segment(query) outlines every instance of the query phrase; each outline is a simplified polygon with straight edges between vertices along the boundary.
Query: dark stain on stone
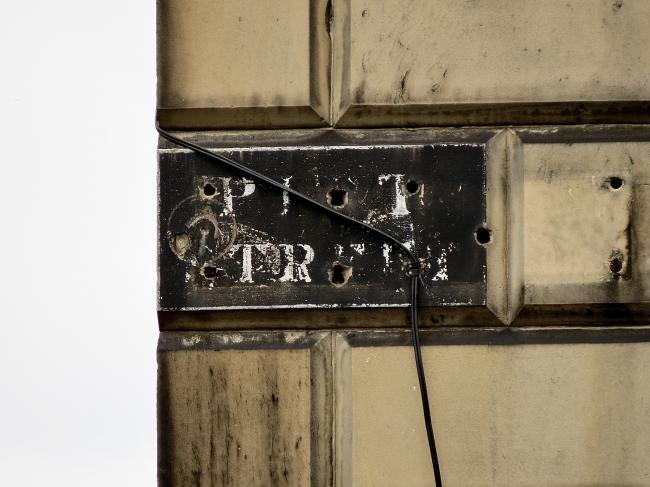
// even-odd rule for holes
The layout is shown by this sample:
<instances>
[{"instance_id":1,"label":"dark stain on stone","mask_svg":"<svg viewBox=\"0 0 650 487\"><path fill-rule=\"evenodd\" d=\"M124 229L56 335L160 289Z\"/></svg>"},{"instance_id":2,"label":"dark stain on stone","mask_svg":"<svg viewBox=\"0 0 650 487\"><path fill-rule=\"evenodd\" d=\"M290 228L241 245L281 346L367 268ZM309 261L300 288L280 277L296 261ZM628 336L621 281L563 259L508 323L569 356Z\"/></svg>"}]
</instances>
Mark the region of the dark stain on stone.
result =
<instances>
[{"instance_id":1,"label":"dark stain on stone","mask_svg":"<svg viewBox=\"0 0 650 487\"><path fill-rule=\"evenodd\" d=\"M619 11L622 8L623 4L623 0L617 0L613 3L612 8L615 13Z\"/></svg>"},{"instance_id":2,"label":"dark stain on stone","mask_svg":"<svg viewBox=\"0 0 650 487\"><path fill-rule=\"evenodd\" d=\"M273 106L280 107L284 106L286 104L285 97L280 94L278 94L273 97L272 102Z\"/></svg>"},{"instance_id":3,"label":"dark stain on stone","mask_svg":"<svg viewBox=\"0 0 650 487\"><path fill-rule=\"evenodd\" d=\"M253 106L258 106L262 104L262 98L260 94L258 93L252 93L250 97L250 105Z\"/></svg>"},{"instance_id":4,"label":"dark stain on stone","mask_svg":"<svg viewBox=\"0 0 650 487\"><path fill-rule=\"evenodd\" d=\"M325 10L325 27L328 37L331 41L331 31L333 19L333 9L332 0L328 0Z\"/></svg>"},{"instance_id":5,"label":"dark stain on stone","mask_svg":"<svg viewBox=\"0 0 650 487\"><path fill-rule=\"evenodd\" d=\"M285 481L286 482L288 482L289 478L289 472L287 462L287 458L286 451L283 456L283 465L282 474Z\"/></svg>"},{"instance_id":6,"label":"dark stain on stone","mask_svg":"<svg viewBox=\"0 0 650 487\"><path fill-rule=\"evenodd\" d=\"M194 470L190 473L192 473L192 477L194 484L196 487L200 487L201 485L201 470Z\"/></svg>"},{"instance_id":7,"label":"dark stain on stone","mask_svg":"<svg viewBox=\"0 0 650 487\"><path fill-rule=\"evenodd\" d=\"M281 461L283 447L281 443L280 418L280 412L278 406L279 401L278 392L278 371L276 366L269 364L270 369L267 373L266 381L270 390L270 401L268 396L262 396L262 406L266 411L267 420L266 429L267 433L266 437L268 453L268 467L271 486L280 486L280 474L282 470Z\"/></svg>"},{"instance_id":8,"label":"dark stain on stone","mask_svg":"<svg viewBox=\"0 0 650 487\"><path fill-rule=\"evenodd\" d=\"M174 428L174 417L172 410L168 359L168 355L158 352L157 356L158 370L157 413L158 437L157 447L158 453L158 484L162 486L169 486L173 484L172 470L176 465L175 445L173 432Z\"/></svg>"},{"instance_id":9,"label":"dark stain on stone","mask_svg":"<svg viewBox=\"0 0 650 487\"><path fill-rule=\"evenodd\" d=\"M213 414L209 414L209 426L210 430L209 433L210 437L209 442L210 451L207 468L210 475L211 483L214 483L216 478L216 469L212 463L217 460L217 454L215 440L216 431L215 418ZM217 391L214 376L214 370L211 365L208 369L210 380L210 394L207 407L211 409L214 407ZM200 404L200 401L196 402Z\"/></svg>"},{"instance_id":10,"label":"dark stain on stone","mask_svg":"<svg viewBox=\"0 0 650 487\"><path fill-rule=\"evenodd\" d=\"M632 279L632 270L634 258L635 254L631 244L633 238L632 231L633 233L634 209L634 205L632 205L629 216L628 224L621 234L624 236L625 246L623 252L625 256L625 272L621 277L626 280Z\"/></svg>"},{"instance_id":11,"label":"dark stain on stone","mask_svg":"<svg viewBox=\"0 0 650 487\"><path fill-rule=\"evenodd\" d=\"M430 318L430 323L435 324L441 324L445 323L446 320L444 315L442 314L438 314L440 315L431 315Z\"/></svg>"},{"instance_id":12,"label":"dark stain on stone","mask_svg":"<svg viewBox=\"0 0 650 487\"><path fill-rule=\"evenodd\" d=\"M210 473L210 480L213 485L229 485L233 478L230 459L233 438L230 429L232 420L230 408L231 399L228 395L228 380L225 370L219 368L215 370L210 366L209 371L211 378L211 392L208 404L209 411L215 411L210 416L210 457L209 461ZM220 476L220 482L216 481Z\"/></svg>"},{"instance_id":13,"label":"dark stain on stone","mask_svg":"<svg viewBox=\"0 0 650 487\"><path fill-rule=\"evenodd\" d=\"M399 84L398 92L395 98L395 104L399 101L403 102L407 100L406 89L406 85L410 71L411 70L406 70L400 79Z\"/></svg>"},{"instance_id":14,"label":"dark stain on stone","mask_svg":"<svg viewBox=\"0 0 650 487\"><path fill-rule=\"evenodd\" d=\"M404 95L406 84L406 83L410 70L407 70L403 75L400 81L400 96L403 97Z\"/></svg>"},{"instance_id":15,"label":"dark stain on stone","mask_svg":"<svg viewBox=\"0 0 650 487\"><path fill-rule=\"evenodd\" d=\"M356 103L361 103L364 101L365 89L365 80L362 80L358 88L355 89L353 97L353 101L358 102ZM363 66L362 64L362 68L363 70Z\"/></svg>"},{"instance_id":16,"label":"dark stain on stone","mask_svg":"<svg viewBox=\"0 0 650 487\"><path fill-rule=\"evenodd\" d=\"M198 447L196 444L192 444L191 451L192 451L192 455L194 466L191 470L191 475L195 486L200 487L201 485L201 475L202 477L201 460L199 454Z\"/></svg>"}]
</instances>

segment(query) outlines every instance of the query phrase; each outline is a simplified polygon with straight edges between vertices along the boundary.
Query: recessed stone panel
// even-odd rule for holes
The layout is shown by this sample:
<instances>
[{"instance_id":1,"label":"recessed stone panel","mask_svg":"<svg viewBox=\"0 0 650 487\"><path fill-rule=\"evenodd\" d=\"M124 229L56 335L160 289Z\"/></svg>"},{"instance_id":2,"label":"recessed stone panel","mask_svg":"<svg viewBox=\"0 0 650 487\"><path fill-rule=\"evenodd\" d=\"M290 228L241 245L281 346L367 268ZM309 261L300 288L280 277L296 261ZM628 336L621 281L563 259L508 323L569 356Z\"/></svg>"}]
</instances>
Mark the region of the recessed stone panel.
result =
<instances>
[{"instance_id":1,"label":"recessed stone panel","mask_svg":"<svg viewBox=\"0 0 650 487\"><path fill-rule=\"evenodd\" d=\"M578 487L602 485L647 485L650 425L650 343L617 343L641 338L630 330L600 329L592 333L570 329L538 332L521 329L508 332L491 331L423 332L424 357L435 435L445 487L514 487L523 486ZM348 487L395 486L432 486L433 478L422 415L418 385L409 332L341 332L336 343L336 484Z\"/></svg>"},{"instance_id":2,"label":"recessed stone panel","mask_svg":"<svg viewBox=\"0 0 650 487\"><path fill-rule=\"evenodd\" d=\"M192 485L219 486L234 485L319 486L331 486L331 410L330 337L321 333L293 332L284 333L162 333L159 346L158 428L159 444L159 485L169 487Z\"/></svg>"},{"instance_id":3,"label":"recessed stone panel","mask_svg":"<svg viewBox=\"0 0 650 487\"><path fill-rule=\"evenodd\" d=\"M330 58L329 39L325 20L327 4L325 0L285 0L269 2L262 0L158 0L158 106L161 125L166 128L262 128L325 125L329 117L329 82L328 75Z\"/></svg>"},{"instance_id":4,"label":"recessed stone panel","mask_svg":"<svg viewBox=\"0 0 650 487\"><path fill-rule=\"evenodd\" d=\"M444 124L496 124L566 122L647 122L650 105L650 30L647 25L650 14L650 3L644 0L548 0L541 2L534 0L426 0L404 1L334 0L334 13L332 82L333 90L333 121L339 126L414 126Z\"/></svg>"},{"instance_id":5,"label":"recessed stone panel","mask_svg":"<svg viewBox=\"0 0 650 487\"><path fill-rule=\"evenodd\" d=\"M628 142L603 141L595 143L524 143L524 263L525 304L614 303L641 302L650 300L650 248L648 244L650 215L648 211L650 203L650 144L646 142Z\"/></svg>"}]
</instances>

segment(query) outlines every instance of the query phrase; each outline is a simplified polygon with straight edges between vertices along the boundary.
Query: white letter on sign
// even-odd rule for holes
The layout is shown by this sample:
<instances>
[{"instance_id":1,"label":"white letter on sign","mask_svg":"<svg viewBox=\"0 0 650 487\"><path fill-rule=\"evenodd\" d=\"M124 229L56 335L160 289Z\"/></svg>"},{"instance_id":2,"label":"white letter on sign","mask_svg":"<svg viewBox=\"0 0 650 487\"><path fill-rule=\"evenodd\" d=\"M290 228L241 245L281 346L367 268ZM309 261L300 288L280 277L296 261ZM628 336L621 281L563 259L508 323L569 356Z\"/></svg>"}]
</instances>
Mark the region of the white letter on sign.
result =
<instances>
[{"instance_id":1,"label":"white letter on sign","mask_svg":"<svg viewBox=\"0 0 650 487\"><path fill-rule=\"evenodd\" d=\"M410 213L407 208L405 195L403 193L402 188L402 184L404 176L403 174L390 174L386 175L380 175L378 179L380 185L394 178L395 190L395 203L393 208L390 214L396 216L404 216Z\"/></svg>"},{"instance_id":2,"label":"white letter on sign","mask_svg":"<svg viewBox=\"0 0 650 487\"><path fill-rule=\"evenodd\" d=\"M242 179L244 185L244 189L241 195L233 195L230 185L231 178L225 177L218 178L222 181L223 187L223 196L225 208L224 213L229 215L233 210L233 198L242 198L251 195L255 190L255 183L245 178Z\"/></svg>"},{"instance_id":3,"label":"white letter on sign","mask_svg":"<svg viewBox=\"0 0 650 487\"><path fill-rule=\"evenodd\" d=\"M284 282L295 282L299 281L312 282L308 272L307 265L313 261L314 257L314 252L311 246L304 244L297 244L305 250L305 257L301 263L295 263L294 256L294 245L281 244L278 246L283 249L287 262L283 276L279 278L279 281Z\"/></svg>"}]
</instances>

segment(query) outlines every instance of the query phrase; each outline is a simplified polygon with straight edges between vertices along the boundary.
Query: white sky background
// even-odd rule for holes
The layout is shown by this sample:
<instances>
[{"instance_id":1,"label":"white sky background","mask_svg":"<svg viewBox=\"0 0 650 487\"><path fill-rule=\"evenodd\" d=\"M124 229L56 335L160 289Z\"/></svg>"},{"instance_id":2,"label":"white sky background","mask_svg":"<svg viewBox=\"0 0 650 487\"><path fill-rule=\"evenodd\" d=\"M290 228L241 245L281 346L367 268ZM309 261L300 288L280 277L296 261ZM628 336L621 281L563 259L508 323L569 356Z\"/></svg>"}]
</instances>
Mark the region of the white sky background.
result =
<instances>
[{"instance_id":1,"label":"white sky background","mask_svg":"<svg viewBox=\"0 0 650 487\"><path fill-rule=\"evenodd\" d=\"M154 486L156 475L155 396L157 324L155 314L156 188L154 112L155 98L155 1L3 0L0 15L0 334L0 486Z\"/></svg>"}]
</instances>

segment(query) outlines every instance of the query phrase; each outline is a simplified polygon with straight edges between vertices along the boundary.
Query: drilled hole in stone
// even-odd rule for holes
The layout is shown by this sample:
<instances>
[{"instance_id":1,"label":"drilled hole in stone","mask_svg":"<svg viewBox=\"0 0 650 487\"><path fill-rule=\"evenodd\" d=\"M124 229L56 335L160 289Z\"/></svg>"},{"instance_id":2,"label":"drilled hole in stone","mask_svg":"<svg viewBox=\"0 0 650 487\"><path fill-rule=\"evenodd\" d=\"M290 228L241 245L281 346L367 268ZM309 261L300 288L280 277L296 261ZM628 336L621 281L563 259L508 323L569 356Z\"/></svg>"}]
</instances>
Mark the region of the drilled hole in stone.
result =
<instances>
[{"instance_id":1,"label":"drilled hole in stone","mask_svg":"<svg viewBox=\"0 0 650 487\"><path fill-rule=\"evenodd\" d=\"M210 197L215 195L216 193L216 188L210 183L206 183L203 188L203 192L205 196Z\"/></svg>"},{"instance_id":2,"label":"drilled hole in stone","mask_svg":"<svg viewBox=\"0 0 650 487\"><path fill-rule=\"evenodd\" d=\"M405 185L406 189L409 194L415 194L419 191L420 186L418 182L414 180L409 180Z\"/></svg>"},{"instance_id":3,"label":"drilled hole in stone","mask_svg":"<svg viewBox=\"0 0 650 487\"><path fill-rule=\"evenodd\" d=\"M482 245L485 245L491 242L491 231L488 227L481 226L476 229L475 234L475 238L477 242Z\"/></svg>"},{"instance_id":4,"label":"drilled hole in stone","mask_svg":"<svg viewBox=\"0 0 650 487\"><path fill-rule=\"evenodd\" d=\"M623 258L619 256L614 256L610 261L609 265L611 272L615 274L619 274L622 271L623 267Z\"/></svg>"},{"instance_id":5,"label":"drilled hole in stone","mask_svg":"<svg viewBox=\"0 0 650 487\"><path fill-rule=\"evenodd\" d=\"M327 200L330 205L337 208L341 208L348 204L348 191L341 189L335 188L330 190L327 194Z\"/></svg>"},{"instance_id":6,"label":"drilled hole in stone","mask_svg":"<svg viewBox=\"0 0 650 487\"><path fill-rule=\"evenodd\" d=\"M217 277L218 273L218 270L215 266L211 266L207 265L203 267L203 273L206 278L213 279Z\"/></svg>"},{"instance_id":7,"label":"drilled hole in stone","mask_svg":"<svg viewBox=\"0 0 650 487\"><path fill-rule=\"evenodd\" d=\"M330 281L334 286L339 287L344 286L348 281L352 274L352 267L336 262L338 263L334 263L328 272Z\"/></svg>"},{"instance_id":8,"label":"drilled hole in stone","mask_svg":"<svg viewBox=\"0 0 650 487\"><path fill-rule=\"evenodd\" d=\"M623 179L618 177L610 177L608 181L610 188L614 190L619 190L617 189L623 188L622 187L624 183Z\"/></svg>"}]
</instances>

